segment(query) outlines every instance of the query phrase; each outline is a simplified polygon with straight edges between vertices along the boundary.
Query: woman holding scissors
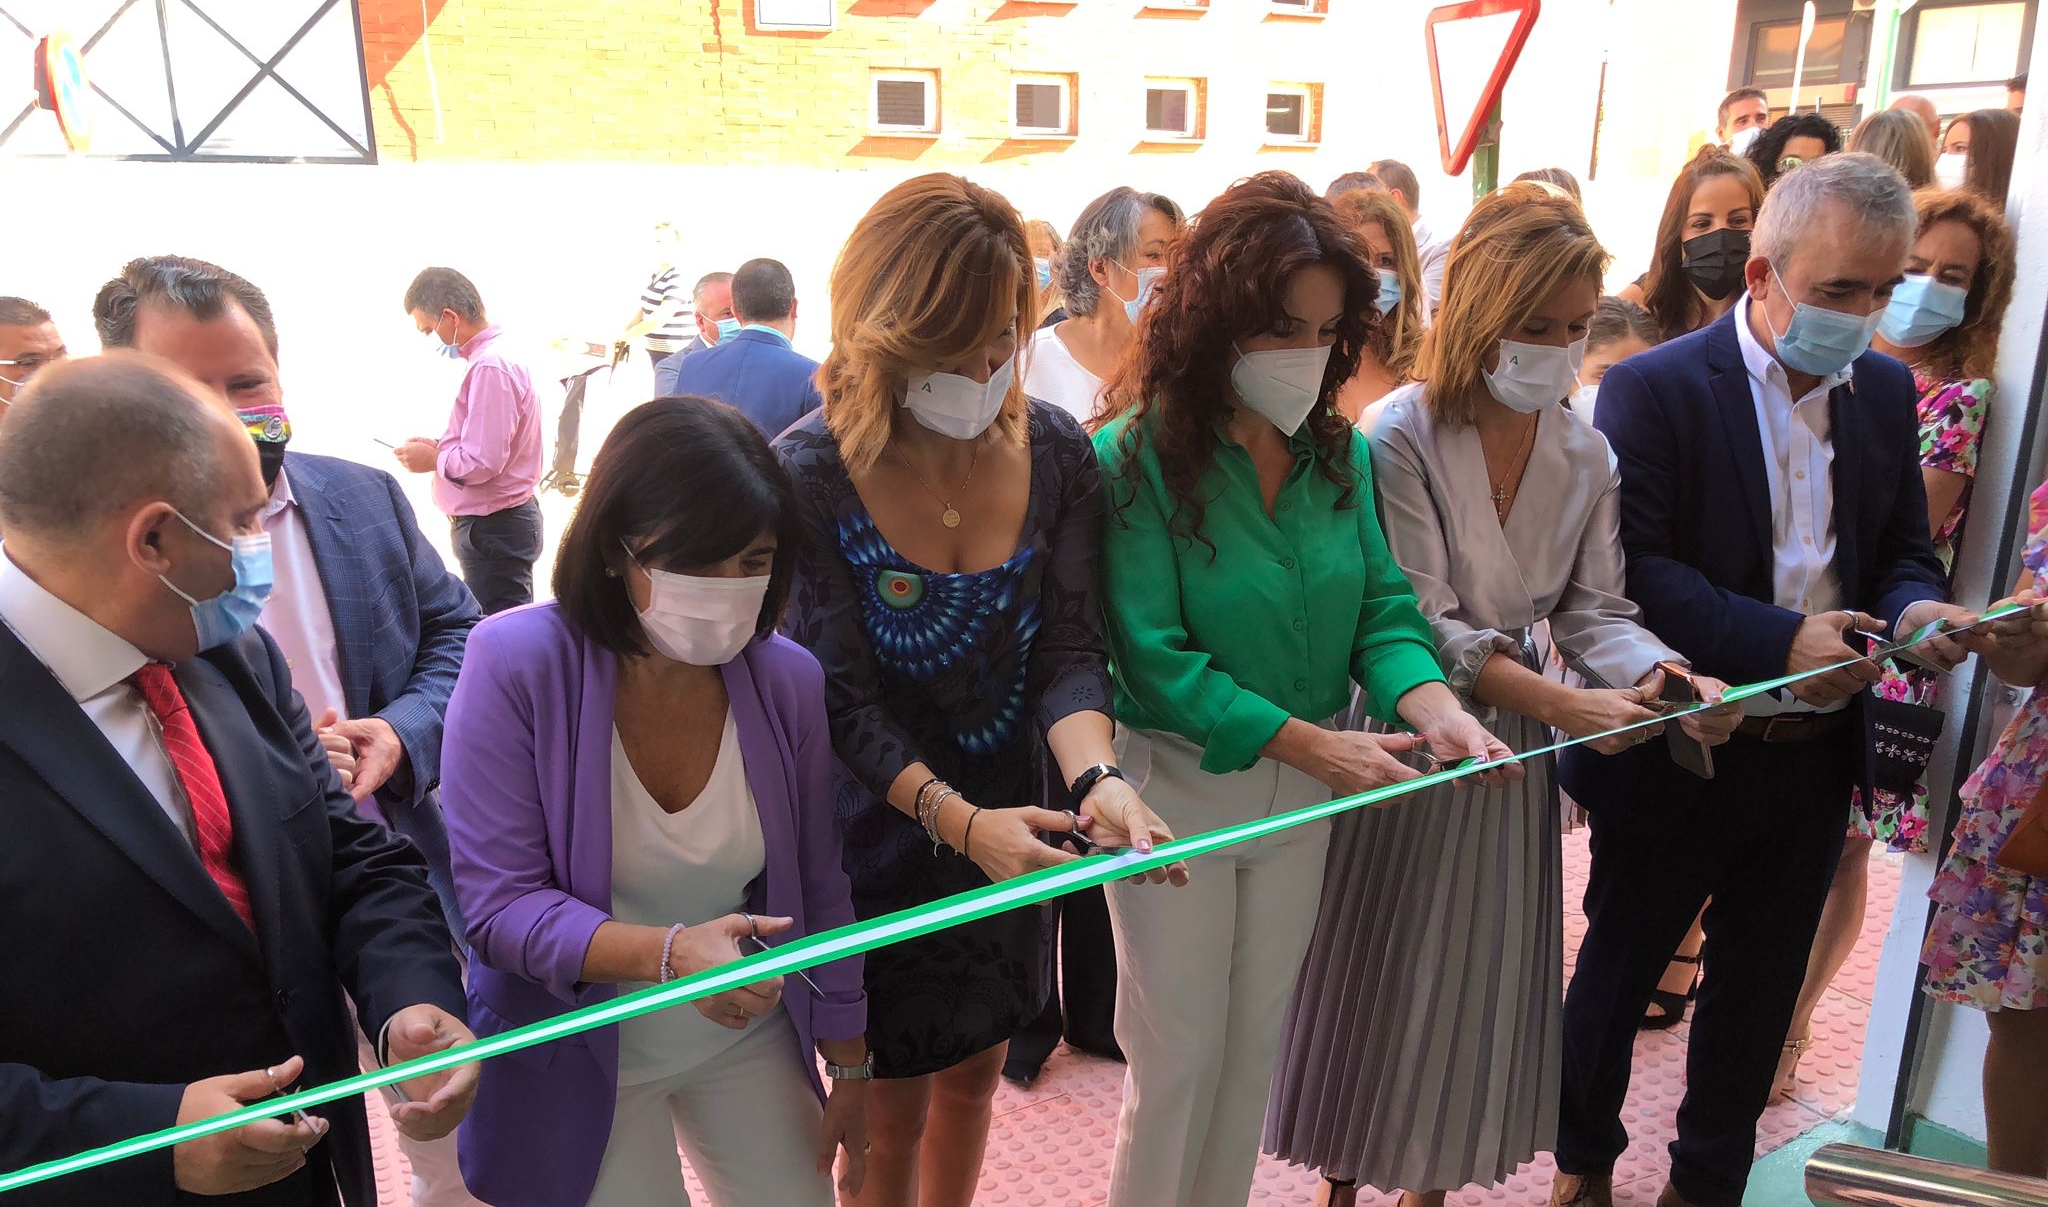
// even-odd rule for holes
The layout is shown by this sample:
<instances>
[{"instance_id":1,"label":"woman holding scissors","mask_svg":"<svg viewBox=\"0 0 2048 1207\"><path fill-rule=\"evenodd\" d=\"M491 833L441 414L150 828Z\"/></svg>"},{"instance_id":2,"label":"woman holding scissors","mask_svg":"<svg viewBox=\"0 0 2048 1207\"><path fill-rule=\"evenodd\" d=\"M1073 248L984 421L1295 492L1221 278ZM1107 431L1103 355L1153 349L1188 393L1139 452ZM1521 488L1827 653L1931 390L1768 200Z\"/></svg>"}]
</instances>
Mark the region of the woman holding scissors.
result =
<instances>
[{"instance_id":1,"label":"woman holding scissors","mask_svg":"<svg viewBox=\"0 0 2048 1207\"><path fill-rule=\"evenodd\" d=\"M1615 461L1602 435L1557 406L1572 393L1608 258L1575 203L1532 185L1510 185L1475 208L1451 251L1438 314L1415 367L1419 383L1395 392L1370 441L1389 549L1415 588L1452 688L1501 742L1523 752L1551 744L1553 728L1579 738L1639 723L1645 727L1594 742L1604 754L1663 736L1655 720L1670 677L1687 679L1687 696L1716 702L1724 685L1686 674L1681 657L1644 629L1623 590ZM1497 1184L1554 1141L1560 1055L1563 951L1561 813L1551 757L1525 762L1526 778L1497 786L1457 780L1380 811L1351 812L1336 820L1318 923L1297 988L1268 1109L1267 1147L1284 1158L1324 1169L1331 1204L1351 1204L1358 1183L1405 1192L1403 1207L1433 1207L1466 1183ZM1568 663L1596 687L1570 688L1548 678L1531 629L1544 619ZM1683 718L1683 736L1706 746L1726 741L1740 715L1726 708Z\"/></svg>"}]
</instances>

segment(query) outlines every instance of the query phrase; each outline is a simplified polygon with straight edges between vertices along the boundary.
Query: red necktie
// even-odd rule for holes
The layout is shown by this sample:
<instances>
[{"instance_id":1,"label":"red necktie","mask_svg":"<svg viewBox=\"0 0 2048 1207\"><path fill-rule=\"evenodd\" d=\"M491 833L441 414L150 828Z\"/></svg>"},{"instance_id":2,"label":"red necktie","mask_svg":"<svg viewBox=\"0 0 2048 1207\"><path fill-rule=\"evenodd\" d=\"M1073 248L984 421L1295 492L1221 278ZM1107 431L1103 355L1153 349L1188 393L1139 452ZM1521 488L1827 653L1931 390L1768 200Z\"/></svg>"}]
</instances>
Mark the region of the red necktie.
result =
<instances>
[{"instance_id":1,"label":"red necktie","mask_svg":"<svg viewBox=\"0 0 2048 1207\"><path fill-rule=\"evenodd\" d=\"M232 863L233 824L215 763L203 742L186 701L167 664L149 662L131 678L160 725L162 743L192 811L198 853L204 867L237 914L254 931L253 915L246 886Z\"/></svg>"}]
</instances>

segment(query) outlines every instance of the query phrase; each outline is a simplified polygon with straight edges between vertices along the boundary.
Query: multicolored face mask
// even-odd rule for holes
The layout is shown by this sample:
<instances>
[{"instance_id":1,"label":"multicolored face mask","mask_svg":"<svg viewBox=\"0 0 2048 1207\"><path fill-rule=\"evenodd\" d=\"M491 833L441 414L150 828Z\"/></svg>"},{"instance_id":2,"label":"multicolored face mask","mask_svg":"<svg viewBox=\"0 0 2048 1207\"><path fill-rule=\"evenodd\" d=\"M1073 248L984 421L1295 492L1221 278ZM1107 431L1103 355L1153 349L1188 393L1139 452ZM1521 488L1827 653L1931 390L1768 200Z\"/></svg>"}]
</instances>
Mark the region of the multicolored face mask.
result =
<instances>
[{"instance_id":1,"label":"multicolored face mask","mask_svg":"<svg viewBox=\"0 0 2048 1207\"><path fill-rule=\"evenodd\" d=\"M273 487L282 467L285 450L291 435L290 421L283 407L277 404L266 404L244 409L238 409L237 413L257 447L264 482L267 488Z\"/></svg>"}]
</instances>

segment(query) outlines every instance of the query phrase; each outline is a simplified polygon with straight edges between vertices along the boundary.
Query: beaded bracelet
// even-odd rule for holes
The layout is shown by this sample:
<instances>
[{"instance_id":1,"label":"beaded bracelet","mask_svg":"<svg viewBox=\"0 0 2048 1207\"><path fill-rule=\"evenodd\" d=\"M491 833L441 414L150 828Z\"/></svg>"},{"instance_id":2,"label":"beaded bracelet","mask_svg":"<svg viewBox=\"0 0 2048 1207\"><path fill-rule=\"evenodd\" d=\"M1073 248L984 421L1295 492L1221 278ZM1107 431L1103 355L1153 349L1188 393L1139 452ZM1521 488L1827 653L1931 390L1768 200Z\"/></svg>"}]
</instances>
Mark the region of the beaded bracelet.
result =
<instances>
[{"instance_id":1,"label":"beaded bracelet","mask_svg":"<svg viewBox=\"0 0 2048 1207\"><path fill-rule=\"evenodd\" d=\"M686 924L678 923L670 927L665 938L658 968L657 983L665 983L676 978L676 974L671 963L672 950L675 939L681 931L687 928Z\"/></svg>"},{"instance_id":2,"label":"beaded bracelet","mask_svg":"<svg viewBox=\"0 0 2048 1207\"><path fill-rule=\"evenodd\" d=\"M923 820L926 831L933 844L933 853L936 857L944 844L937 828L938 818L945 802L950 799L959 797L959 793L947 785L935 795Z\"/></svg>"}]
</instances>

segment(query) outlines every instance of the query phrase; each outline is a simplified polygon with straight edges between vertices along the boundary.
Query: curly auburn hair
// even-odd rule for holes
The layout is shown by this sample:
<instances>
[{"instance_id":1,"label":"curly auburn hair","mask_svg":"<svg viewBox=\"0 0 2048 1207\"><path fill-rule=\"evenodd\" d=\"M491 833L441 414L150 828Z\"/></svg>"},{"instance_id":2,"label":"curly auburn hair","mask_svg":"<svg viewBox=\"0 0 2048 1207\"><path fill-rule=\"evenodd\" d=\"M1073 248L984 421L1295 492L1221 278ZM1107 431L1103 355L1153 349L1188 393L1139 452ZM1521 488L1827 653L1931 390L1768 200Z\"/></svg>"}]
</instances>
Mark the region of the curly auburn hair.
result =
<instances>
[{"instance_id":1,"label":"curly auburn hair","mask_svg":"<svg viewBox=\"0 0 2048 1207\"><path fill-rule=\"evenodd\" d=\"M1993 372L2005 311L2012 295L2015 276L2015 241L1995 202L1968 188L1953 190L1927 189L1914 194L1920 234L1945 221L1961 222L1976 234L1982 247L1982 259L1966 300L1963 321L1919 350L1919 362L1946 380L1989 378Z\"/></svg>"},{"instance_id":2,"label":"curly auburn hair","mask_svg":"<svg viewBox=\"0 0 2048 1207\"><path fill-rule=\"evenodd\" d=\"M1346 489L1339 506L1354 506L1358 478L1351 459L1355 429L1333 404L1343 384L1352 377L1380 319L1372 304L1378 282L1359 236L1334 207L1291 173L1270 170L1235 183L1192 220L1140 320L1136 342L1104 389L1104 405L1093 426L1098 429L1128 415L1121 439L1127 466L1140 443L1150 442L1175 508L1169 527L1176 535L1209 544L1201 531L1207 503L1201 482L1215 460L1218 434L1238 406L1230 382L1234 342L1284 327L1289 321L1284 302L1288 281L1303 269L1325 265L1341 276L1346 298L1317 404L1304 425L1319 473ZM1112 514L1120 514L1133 500L1111 480Z\"/></svg>"}]
</instances>

